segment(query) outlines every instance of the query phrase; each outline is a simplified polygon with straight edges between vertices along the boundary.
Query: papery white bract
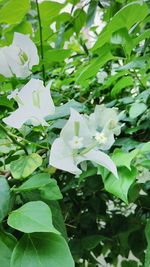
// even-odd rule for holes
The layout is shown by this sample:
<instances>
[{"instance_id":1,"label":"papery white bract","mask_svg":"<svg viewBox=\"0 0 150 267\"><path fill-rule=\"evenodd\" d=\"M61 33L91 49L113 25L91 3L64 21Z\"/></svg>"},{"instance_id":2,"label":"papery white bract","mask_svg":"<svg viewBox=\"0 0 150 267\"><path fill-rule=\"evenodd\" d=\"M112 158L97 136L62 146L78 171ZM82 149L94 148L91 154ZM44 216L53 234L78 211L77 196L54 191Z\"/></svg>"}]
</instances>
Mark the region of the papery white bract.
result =
<instances>
[{"instance_id":1,"label":"papery white bract","mask_svg":"<svg viewBox=\"0 0 150 267\"><path fill-rule=\"evenodd\" d=\"M115 141L114 135L119 135L121 131L121 124L119 124L120 114L118 114L118 112L116 108L108 108L103 105L97 105L95 108L94 113L93 113L88 117L87 118L87 122L89 126L89 128L93 136L93 138L95 138L99 145L100 149L104 150L108 150L112 146Z\"/></svg>"},{"instance_id":2,"label":"papery white bract","mask_svg":"<svg viewBox=\"0 0 150 267\"><path fill-rule=\"evenodd\" d=\"M71 109L71 113L70 117L68 121L60 133L60 137L55 140L52 145L51 149L50 158L49 162L51 166L74 174L78 176L83 172L76 166L85 161L89 160L95 163L103 166L111 172L117 177L117 170L115 165L108 155L98 150L97 143L95 140L93 143L93 138L87 124L86 118L73 109Z\"/></svg>"},{"instance_id":3,"label":"papery white bract","mask_svg":"<svg viewBox=\"0 0 150 267\"><path fill-rule=\"evenodd\" d=\"M21 34L16 32L14 35L13 41L11 45L0 48L0 59L1 57L0 64L0 74L1 74L6 77L13 77L13 76L25 78L29 76L31 73L32 66L40 64L39 63L39 58L36 47L32 40L30 39L28 35Z\"/></svg>"},{"instance_id":4,"label":"papery white bract","mask_svg":"<svg viewBox=\"0 0 150 267\"><path fill-rule=\"evenodd\" d=\"M32 125L36 126L37 125L48 125L44 118L49 115L52 115L55 111L55 109L53 101L51 97L50 88L51 81L45 88L42 81L37 79L31 79L20 91L16 90L12 92L11 96L8 96L9 99L13 97L17 102L19 107L16 111L12 112L12 114L6 118L3 119L4 122L10 126L19 129L25 122L29 121Z\"/></svg>"}]
</instances>

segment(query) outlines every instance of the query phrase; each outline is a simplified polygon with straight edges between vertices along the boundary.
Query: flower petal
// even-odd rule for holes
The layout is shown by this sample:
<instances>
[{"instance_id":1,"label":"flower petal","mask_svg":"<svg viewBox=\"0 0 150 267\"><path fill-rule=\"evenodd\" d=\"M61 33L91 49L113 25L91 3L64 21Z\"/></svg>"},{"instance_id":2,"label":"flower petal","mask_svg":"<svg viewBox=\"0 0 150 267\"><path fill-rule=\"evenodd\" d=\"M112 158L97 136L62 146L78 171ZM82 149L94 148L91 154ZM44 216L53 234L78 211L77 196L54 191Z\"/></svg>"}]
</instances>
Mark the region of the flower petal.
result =
<instances>
[{"instance_id":1,"label":"flower petal","mask_svg":"<svg viewBox=\"0 0 150 267\"><path fill-rule=\"evenodd\" d=\"M111 172L112 172L114 176L116 176L117 179L118 177L118 175L116 166L109 156L106 154L100 151L96 150L95 151L94 149L90 151L83 156L79 158L78 163L83 162L81 161L89 160L106 168Z\"/></svg>"},{"instance_id":2,"label":"flower petal","mask_svg":"<svg viewBox=\"0 0 150 267\"><path fill-rule=\"evenodd\" d=\"M12 45L15 46L16 46L22 50L22 51L26 53L27 57L28 57L29 67L31 69L33 65L38 65L39 63L39 57L37 51L37 49L34 43L30 38L28 35L23 34L16 32L15 31Z\"/></svg>"},{"instance_id":3,"label":"flower petal","mask_svg":"<svg viewBox=\"0 0 150 267\"><path fill-rule=\"evenodd\" d=\"M33 97L33 92L40 89L44 87L43 84L42 80L37 79L33 79L33 78L19 91L18 95L21 100L24 104L24 105L29 106L33 106L33 100L32 95Z\"/></svg>"},{"instance_id":4,"label":"flower petal","mask_svg":"<svg viewBox=\"0 0 150 267\"><path fill-rule=\"evenodd\" d=\"M3 47L1 48L0 49L0 74L1 74L6 77L12 77L13 75L13 74L9 66L7 61L7 57L4 55L7 54L7 47Z\"/></svg>"},{"instance_id":5,"label":"flower petal","mask_svg":"<svg viewBox=\"0 0 150 267\"><path fill-rule=\"evenodd\" d=\"M13 127L19 129L20 129L23 124L28 120L29 116L28 112L23 109L25 108L18 108L17 110L11 113L11 115L3 119L4 122L11 127Z\"/></svg>"},{"instance_id":6,"label":"flower petal","mask_svg":"<svg viewBox=\"0 0 150 267\"><path fill-rule=\"evenodd\" d=\"M75 122L78 122L79 124L79 132L78 137L82 137L83 138L83 142L84 146L89 145L91 141L91 135L85 118L75 110L72 108L70 109L71 113L70 117L68 121L62 130L60 134L60 135L67 144L69 144L69 143L75 135Z\"/></svg>"},{"instance_id":7,"label":"flower petal","mask_svg":"<svg viewBox=\"0 0 150 267\"><path fill-rule=\"evenodd\" d=\"M106 108L105 105L96 105L94 113L95 115L95 119L97 122L97 126L101 128L107 127L105 126L108 125L111 120L117 123L116 124L118 123L118 118L117 109L115 108Z\"/></svg>"},{"instance_id":8,"label":"flower petal","mask_svg":"<svg viewBox=\"0 0 150 267\"><path fill-rule=\"evenodd\" d=\"M47 84L46 89L44 86L41 88L43 92L42 94L41 92L40 99L40 109L43 115L43 117L45 117L51 114L51 115L54 114L55 110L54 102L53 101L51 95L50 89L52 82L52 80Z\"/></svg>"},{"instance_id":9,"label":"flower petal","mask_svg":"<svg viewBox=\"0 0 150 267\"><path fill-rule=\"evenodd\" d=\"M71 151L67 145L66 145L62 139L63 138L57 138L52 145L51 150L49 162L50 165L54 167L71 173L76 175L80 175L82 172L76 165L73 158L72 153L72 149Z\"/></svg>"}]
</instances>

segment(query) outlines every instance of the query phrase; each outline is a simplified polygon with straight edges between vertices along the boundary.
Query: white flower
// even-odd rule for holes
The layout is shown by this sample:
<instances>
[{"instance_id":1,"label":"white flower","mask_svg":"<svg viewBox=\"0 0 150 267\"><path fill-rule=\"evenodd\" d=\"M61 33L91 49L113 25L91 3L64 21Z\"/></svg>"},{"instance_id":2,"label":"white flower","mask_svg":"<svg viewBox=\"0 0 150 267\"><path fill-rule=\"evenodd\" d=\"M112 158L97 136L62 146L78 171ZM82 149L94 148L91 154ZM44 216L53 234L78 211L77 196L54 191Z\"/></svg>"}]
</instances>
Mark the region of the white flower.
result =
<instances>
[{"instance_id":1,"label":"white flower","mask_svg":"<svg viewBox=\"0 0 150 267\"><path fill-rule=\"evenodd\" d=\"M101 144L106 144L107 140L107 138L103 132L99 133L100 132L96 132L95 138L98 143Z\"/></svg>"},{"instance_id":2,"label":"white flower","mask_svg":"<svg viewBox=\"0 0 150 267\"><path fill-rule=\"evenodd\" d=\"M74 136L72 140L69 142L70 146L74 149L79 149L83 148L83 137Z\"/></svg>"},{"instance_id":3,"label":"white flower","mask_svg":"<svg viewBox=\"0 0 150 267\"><path fill-rule=\"evenodd\" d=\"M51 81L46 87L43 86L43 82L41 80L35 79L31 79L18 93L18 89L8 97L9 99L13 97L17 102L19 107L16 111L12 112L12 114L6 118L3 119L4 122L10 126L15 128L20 129L23 124L28 121L32 124L35 125L39 125L41 124L46 126L47 124L44 118L48 115L50 115L54 113L55 109L53 101L51 97L50 90L50 85Z\"/></svg>"},{"instance_id":4,"label":"white flower","mask_svg":"<svg viewBox=\"0 0 150 267\"><path fill-rule=\"evenodd\" d=\"M98 150L96 141L93 142L93 138L92 137L85 118L72 108L70 117L68 121L62 130L59 138L55 139L54 143L52 144L49 163L54 167L62 170L67 171L76 175L80 175L82 172L77 165L83 162L88 160L105 167L117 177L117 170L115 165L108 155Z\"/></svg>"},{"instance_id":5,"label":"white flower","mask_svg":"<svg viewBox=\"0 0 150 267\"><path fill-rule=\"evenodd\" d=\"M13 76L25 78L31 74L31 72L32 66L37 65L39 62L39 58L36 47L32 40L30 39L28 35L21 34L16 32L14 35L13 41L11 45L0 48L0 59L1 57L0 64L0 74L1 74L6 77L13 77Z\"/></svg>"},{"instance_id":6,"label":"white flower","mask_svg":"<svg viewBox=\"0 0 150 267\"><path fill-rule=\"evenodd\" d=\"M119 123L122 113L118 114L118 112L116 108L107 108L103 105L97 105L95 108L94 113L93 113L88 117L87 118L87 122L89 126L91 133L98 143L99 143L100 149L104 150L108 150L113 144L115 142L114 135L118 135L120 134L122 125L120 124Z\"/></svg>"},{"instance_id":7,"label":"white flower","mask_svg":"<svg viewBox=\"0 0 150 267\"><path fill-rule=\"evenodd\" d=\"M102 72L98 72L96 76L97 78L98 83L99 83L103 84L105 79L106 79L108 75L107 74L105 71L100 71Z\"/></svg>"}]
</instances>

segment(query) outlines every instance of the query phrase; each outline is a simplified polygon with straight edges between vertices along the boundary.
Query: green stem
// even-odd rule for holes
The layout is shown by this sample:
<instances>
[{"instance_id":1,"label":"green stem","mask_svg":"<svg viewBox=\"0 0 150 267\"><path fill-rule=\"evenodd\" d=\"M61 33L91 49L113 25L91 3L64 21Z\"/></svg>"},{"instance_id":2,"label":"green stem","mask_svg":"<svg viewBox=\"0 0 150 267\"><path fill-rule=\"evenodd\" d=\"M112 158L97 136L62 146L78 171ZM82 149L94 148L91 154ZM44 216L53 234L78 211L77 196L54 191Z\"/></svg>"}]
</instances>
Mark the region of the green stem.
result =
<instances>
[{"instance_id":1,"label":"green stem","mask_svg":"<svg viewBox=\"0 0 150 267\"><path fill-rule=\"evenodd\" d=\"M13 142L14 143L23 149L28 156L28 152L25 146L21 143L17 141L16 136L15 137L12 133L8 132L8 131L0 122L0 127L6 134Z\"/></svg>"},{"instance_id":2,"label":"green stem","mask_svg":"<svg viewBox=\"0 0 150 267\"><path fill-rule=\"evenodd\" d=\"M44 61L43 63L44 59L44 55L43 42L42 26L41 20L39 7L38 0L36 0L37 13L39 25L40 40L40 50L42 62L42 68L43 82L45 86L45 70Z\"/></svg>"}]
</instances>

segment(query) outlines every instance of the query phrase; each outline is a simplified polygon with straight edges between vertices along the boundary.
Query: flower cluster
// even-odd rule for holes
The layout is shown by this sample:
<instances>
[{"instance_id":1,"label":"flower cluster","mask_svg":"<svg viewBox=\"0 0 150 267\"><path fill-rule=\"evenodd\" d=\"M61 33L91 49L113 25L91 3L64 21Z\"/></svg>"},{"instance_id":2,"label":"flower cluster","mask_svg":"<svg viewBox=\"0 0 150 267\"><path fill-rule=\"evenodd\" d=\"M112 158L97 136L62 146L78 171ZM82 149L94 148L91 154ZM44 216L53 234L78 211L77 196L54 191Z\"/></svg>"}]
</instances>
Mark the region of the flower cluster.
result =
<instances>
[{"instance_id":1,"label":"flower cluster","mask_svg":"<svg viewBox=\"0 0 150 267\"><path fill-rule=\"evenodd\" d=\"M119 135L121 130L121 126L119 122L121 114L118 114L117 109L113 108L107 108L103 105L97 105L94 112L88 116L79 114L76 110L72 109L70 117L66 124L60 133L60 137L56 138L52 145L51 149L49 162L51 166L69 172L78 176L82 173L82 170L78 168L78 164L79 164L85 161L90 161L96 164L102 165L115 175L118 178L116 167L114 163L106 153L101 151L108 151L115 141L115 135ZM32 78L20 91L17 89L8 96L8 100L12 98L18 103L18 108L7 117L2 120L8 125L15 128L20 129L24 123L30 122L33 125L40 125L49 126L45 119L46 116L54 114L55 108L53 101L51 97L50 88L52 82L51 80L45 88L41 80ZM12 45L0 49L0 53L3 60L0 62L4 63L3 69L0 64L0 73L7 77L17 76L23 78L30 75L32 66L38 64L39 60L36 47L27 35L24 35L19 33L15 33Z\"/></svg>"},{"instance_id":2,"label":"flower cluster","mask_svg":"<svg viewBox=\"0 0 150 267\"><path fill-rule=\"evenodd\" d=\"M83 172L76 166L80 163L84 161L90 161L97 164L101 165L105 167L117 177L117 171L115 165L108 155L100 150L108 150L112 146L115 141L114 136L119 134L121 126L118 122L119 122L119 117L116 109L107 108L103 105L97 105L94 112L89 116L85 116L80 114L75 110L71 108L71 113L70 117L68 121L60 133L60 137L56 139L52 145L50 156L50 165L51 165L59 169L67 171L76 175L79 175Z\"/></svg>"}]
</instances>

